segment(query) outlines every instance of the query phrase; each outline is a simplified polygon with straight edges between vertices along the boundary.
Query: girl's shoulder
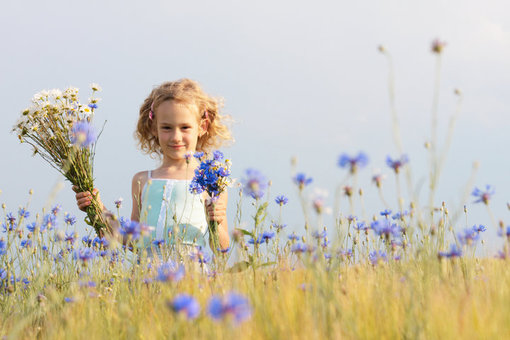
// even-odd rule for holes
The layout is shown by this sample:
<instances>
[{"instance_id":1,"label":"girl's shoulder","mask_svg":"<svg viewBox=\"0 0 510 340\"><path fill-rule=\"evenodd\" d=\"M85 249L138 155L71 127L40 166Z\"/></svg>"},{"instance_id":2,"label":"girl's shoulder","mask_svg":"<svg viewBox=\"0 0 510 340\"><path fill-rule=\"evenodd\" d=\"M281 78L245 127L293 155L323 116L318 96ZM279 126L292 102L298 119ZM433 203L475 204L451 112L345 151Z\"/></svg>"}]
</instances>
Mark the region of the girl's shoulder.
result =
<instances>
[{"instance_id":1,"label":"girl's shoulder","mask_svg":"<svg viewBox=\"0 0 510 340\"><path fill-rule=\"evenodd\" d=\"M143 187L147 181L149 177L149 175L150 169L149 171L145 170L146 171L141 171L136 173L133 177L132 182L132 189L134 193L140 193Z\"/></svg>"}]
</instances>

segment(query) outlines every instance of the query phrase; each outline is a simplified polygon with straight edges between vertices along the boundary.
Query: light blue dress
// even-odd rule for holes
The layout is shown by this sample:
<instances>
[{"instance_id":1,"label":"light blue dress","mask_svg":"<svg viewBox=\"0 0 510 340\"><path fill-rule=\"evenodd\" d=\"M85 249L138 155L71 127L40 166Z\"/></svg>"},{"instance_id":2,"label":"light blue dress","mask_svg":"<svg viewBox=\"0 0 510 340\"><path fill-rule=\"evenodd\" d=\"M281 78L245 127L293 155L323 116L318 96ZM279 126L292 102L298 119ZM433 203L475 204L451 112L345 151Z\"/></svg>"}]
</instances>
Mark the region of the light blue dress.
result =
<instances>
[{"instance_id":1,"label":"light blue dress","mask_svg":"<svg viewBox=\"0 0 510 340\"><path fill-rule=\"evenodd\" d=\"M140 222L154 228L151 233L151 235L144 238L144 247L147 249L151 247L151 242L156 239L158 240L165 239L167 243L175 245L177 241L181 245L194 246L192 245L205 246L205 235L208 226L202 196L190 193L189 188L190 180L183 180L152 178L151 171L148 171L148 179L142 190L141 201Z\"/></svg>"}]
</instances>

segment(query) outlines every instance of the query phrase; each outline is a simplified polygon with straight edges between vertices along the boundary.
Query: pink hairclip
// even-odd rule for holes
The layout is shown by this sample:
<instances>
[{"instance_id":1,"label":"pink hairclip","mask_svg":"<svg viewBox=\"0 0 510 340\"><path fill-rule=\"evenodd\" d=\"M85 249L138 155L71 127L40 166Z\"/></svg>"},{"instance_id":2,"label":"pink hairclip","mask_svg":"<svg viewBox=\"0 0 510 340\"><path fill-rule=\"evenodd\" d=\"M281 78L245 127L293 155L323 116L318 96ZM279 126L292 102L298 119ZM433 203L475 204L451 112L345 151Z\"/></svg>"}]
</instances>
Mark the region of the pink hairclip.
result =
<instances>
[{"instance_id":1,"label":"pink hairclip","mask_svg":"<svg viewBox=\"0 0 510 340\"><path fill-rule=\"evenodd\" d=\"M149 114L149 119L152 120L153 120L154 115L153 113L153 109L154 101L151 105L150 111Z\"/></svg>"}]
</instances>

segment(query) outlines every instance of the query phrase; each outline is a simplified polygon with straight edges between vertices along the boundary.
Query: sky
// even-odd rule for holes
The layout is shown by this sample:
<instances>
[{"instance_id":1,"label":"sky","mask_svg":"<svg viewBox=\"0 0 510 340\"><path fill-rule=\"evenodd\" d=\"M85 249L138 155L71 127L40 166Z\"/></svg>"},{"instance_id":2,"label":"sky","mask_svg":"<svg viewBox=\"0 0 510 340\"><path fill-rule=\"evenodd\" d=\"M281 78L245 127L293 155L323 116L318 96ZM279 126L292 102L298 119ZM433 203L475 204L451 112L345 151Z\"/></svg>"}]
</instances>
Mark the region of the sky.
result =
<instances>
[{"instance_id":1,"label":"sky","mask_svg":"<svg viewBox=\"0 0 510 340\"><path fill-rule=\"evenodd\" d=\"M425 144L431 137L431 118L438 57L430 52L431 42L437 38L447 43L441 58L438 104L439 148L444 143L449 121L459 102L454 89L462 90L461 110L434 204L438 207L443 200L452 211L466 203L469 215L454 226L456 230L475 224L487 225L487 252L495 253L501 242L485 206L462 200L462 192L490 184L497 190L489 206L494 218L509 224L510 163L505 155L510 145L508 130L510 123L510 24L507 17L510 5L504 1L319 1L143 1L49 1L4 2L0 3L0 98L3 112L0 127L0 155L3 159L0 180L0 200L11 212L27 202L29 189L35 190L30 205L35 211L49 204L60 203L66 211L83 217L76 207L69 183L63 183L59 174L41 159L32 157L30 147L21 144L10 130L33 95L43 89L79 87L83 101L88 99L90 82L102 85L101 101L95 117L97 126L107 121L98 144L95 165L95 181L104 202L112 207L115 199L122 196L126 202L120 214L130 216L130 184L133 173L157 167L159 163L138 151L133 135L139 107L152 88L165 81L187 77L198 81L209 94L225 99L224 113L232 117L235 142L222 150L233 161L233 177L242 178L246 168L259 168L272 182L270 197L285 193L290 201L282 214L291 231L302 232L303 217L297 191L292 182L291 158L297 159L296 170L313 177L314 181L305 194L321 189L329 191L327 205L334 205L334 190L346 178L346 170L337 166L338 157L344 152L354 155L363 150L370 158L369 165L359 173L358 183L363 189L367 215L376 214L384 208L370 179L376 168L386 175L383 192L393 209L397 208L394 176L385 164L386 155L397 157L398 150L393 141L388 84L389 72L388 59L377 50L382 44L391 56L395 86L395 102L405 152L409 155L415 187L426 193L429 164ZM228 220L234 220L237 193L231 188ZM251 207L246 203L242 225L250 230ZM466 188L475 161L478 166L474 182ZM332 228L333 217L329 214L323 221ZM342 198L342 213L347 214L347 200ZM270 218L277 218L277 208L272 205Z\"/></svg>"}]
</instances>

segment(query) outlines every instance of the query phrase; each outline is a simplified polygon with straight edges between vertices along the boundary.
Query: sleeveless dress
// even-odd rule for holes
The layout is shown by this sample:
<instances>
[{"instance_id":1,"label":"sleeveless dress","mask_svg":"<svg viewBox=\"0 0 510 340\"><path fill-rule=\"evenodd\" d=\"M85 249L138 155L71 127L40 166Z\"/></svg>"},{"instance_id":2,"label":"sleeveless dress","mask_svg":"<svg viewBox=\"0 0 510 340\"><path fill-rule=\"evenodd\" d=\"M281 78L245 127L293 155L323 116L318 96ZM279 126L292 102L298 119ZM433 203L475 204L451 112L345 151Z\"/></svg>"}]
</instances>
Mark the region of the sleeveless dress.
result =
<instances>
[{"instance_id":1,"label":"sleeveless dress","mask_svg":"<svg viewBox=\"0 0 510 340\"><path fill-rule=\"evenodd\" d=\"M197 195L190 193L189 188L190 180L180 180L172 179L152 178L151 171L148 171L148 179L142 190L141 201L140 222L144 223L154 228L149 236L144 237L144 248L149 249L153 240L159 240L164 239L167 244L175 245L178 241L179 245L194 246L206 246L205 235L208 229L203 200L200 194Z\"/></svg>"}]
</instances>

